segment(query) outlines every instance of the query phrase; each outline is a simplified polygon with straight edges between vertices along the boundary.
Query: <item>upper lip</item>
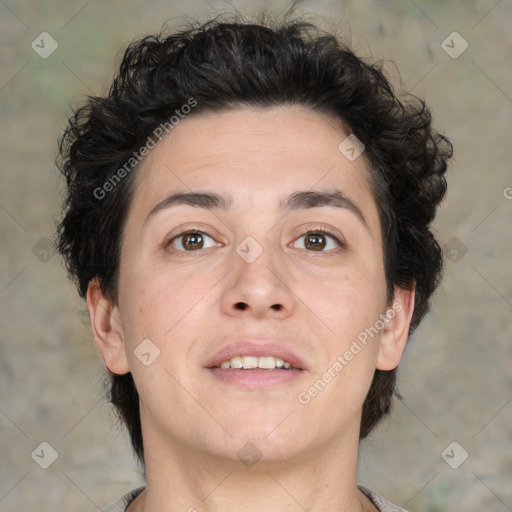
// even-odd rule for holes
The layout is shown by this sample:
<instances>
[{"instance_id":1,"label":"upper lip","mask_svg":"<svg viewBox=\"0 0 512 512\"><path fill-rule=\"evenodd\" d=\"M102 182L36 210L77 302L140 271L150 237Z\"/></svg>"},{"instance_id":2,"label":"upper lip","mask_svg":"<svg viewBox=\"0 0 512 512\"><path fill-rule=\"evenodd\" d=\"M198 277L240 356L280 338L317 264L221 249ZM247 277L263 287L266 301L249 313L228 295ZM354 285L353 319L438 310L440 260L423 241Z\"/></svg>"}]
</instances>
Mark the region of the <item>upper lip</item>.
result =
<instances>
[{"instance_id":1,"label":"upper lip","mask_svg":"<svg viewBox=\"0 0 512 512\"><path fill-rule=\"evenodd\" d=\"M283 345L273 342L256 342L244 340L235 342L227 345L218 350L213 357L208 360L205 365L206 368L212 368L218 366L223 362L237 356L251 356L255 357L270 356L278 357L291 364L292 367L298 369L307 369L302 359Z\"/></svg>"}]
</instances>

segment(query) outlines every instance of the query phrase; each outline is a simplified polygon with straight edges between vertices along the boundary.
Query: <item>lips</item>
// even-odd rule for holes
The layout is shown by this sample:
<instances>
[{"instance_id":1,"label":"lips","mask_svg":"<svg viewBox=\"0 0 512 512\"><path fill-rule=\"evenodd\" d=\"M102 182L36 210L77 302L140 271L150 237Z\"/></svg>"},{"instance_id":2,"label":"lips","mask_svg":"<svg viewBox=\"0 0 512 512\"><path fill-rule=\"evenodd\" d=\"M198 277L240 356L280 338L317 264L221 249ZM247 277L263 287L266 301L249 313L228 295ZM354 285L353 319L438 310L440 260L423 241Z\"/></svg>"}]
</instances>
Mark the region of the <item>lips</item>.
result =
<instances>
[{"instance_id":1,"label":"lips","mask_svg":"<svg viewBox=\"0 0 512 512\"><path fill-rule=\"evenodd\" d=\"M256 357L273 356L284 360L290 363L292 367L296 369L307 370L305 363L300 357L287 348L280 344L273 342L256 342L244 340L232 343L223 347L211 358L205 363L205 368L214 368L220 366L221 363L234 357L251 356Z\"/></svg>"}]
</instances>

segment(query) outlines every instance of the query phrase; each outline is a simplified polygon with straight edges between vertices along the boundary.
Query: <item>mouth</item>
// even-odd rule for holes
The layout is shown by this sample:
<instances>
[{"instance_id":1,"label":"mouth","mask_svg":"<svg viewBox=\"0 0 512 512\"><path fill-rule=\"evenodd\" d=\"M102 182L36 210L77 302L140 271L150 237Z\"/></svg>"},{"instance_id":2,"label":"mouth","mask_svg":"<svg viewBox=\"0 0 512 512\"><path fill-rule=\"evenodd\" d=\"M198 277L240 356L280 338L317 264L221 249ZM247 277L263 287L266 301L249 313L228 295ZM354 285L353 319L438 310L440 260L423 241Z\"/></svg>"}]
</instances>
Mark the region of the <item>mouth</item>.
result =
<instances>
[{"instance_id":1,"label":"mouth","mask_svg":"<svg viewBox=\"0 0 512 512\"><path fill-rule=\"evenodd\" d=\"M267 370L281 369L285 370L302 369L293 367L291 363L275 356L236 356L219 363L221 364L215 368L227 369L250 370L254 369Z\"/></svg>"},{"instance_id":2,"label":"mouth","mask_svg":"<svg viewBox=\"0 0 512 512\"><path fill-rule=\"evenodd\" d=\"M216 380L228 384L241 386L248 389L263 388L289 383L307 372L305 366L301 359L283 346L271 343L261 344L244 341L229 345L220 350L205 366Z\"/></svg>"}]
</instances>

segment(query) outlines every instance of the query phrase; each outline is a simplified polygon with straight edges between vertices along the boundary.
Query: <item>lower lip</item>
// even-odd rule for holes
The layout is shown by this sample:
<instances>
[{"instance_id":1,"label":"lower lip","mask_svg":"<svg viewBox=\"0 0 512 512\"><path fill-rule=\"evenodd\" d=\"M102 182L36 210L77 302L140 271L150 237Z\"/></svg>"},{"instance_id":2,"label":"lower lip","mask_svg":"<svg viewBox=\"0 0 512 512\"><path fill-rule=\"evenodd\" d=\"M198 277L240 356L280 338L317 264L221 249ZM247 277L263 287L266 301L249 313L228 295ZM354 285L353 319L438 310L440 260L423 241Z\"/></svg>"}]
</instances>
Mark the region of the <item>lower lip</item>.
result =
<instances>
[{"instance_id":1,"label":"lower lip","mask_svg":"<svg viewBox=\"0 0 512 512\"><path fill-rule=\"evenodd\" d=\"M305 373L304 370L296 369L282 369L264 370L250 369L246 370L232 369L208 368L214 377L227 383L238 385L250 388L260 388L271 387L292 382Z\"/></svg>"}]
</instances>

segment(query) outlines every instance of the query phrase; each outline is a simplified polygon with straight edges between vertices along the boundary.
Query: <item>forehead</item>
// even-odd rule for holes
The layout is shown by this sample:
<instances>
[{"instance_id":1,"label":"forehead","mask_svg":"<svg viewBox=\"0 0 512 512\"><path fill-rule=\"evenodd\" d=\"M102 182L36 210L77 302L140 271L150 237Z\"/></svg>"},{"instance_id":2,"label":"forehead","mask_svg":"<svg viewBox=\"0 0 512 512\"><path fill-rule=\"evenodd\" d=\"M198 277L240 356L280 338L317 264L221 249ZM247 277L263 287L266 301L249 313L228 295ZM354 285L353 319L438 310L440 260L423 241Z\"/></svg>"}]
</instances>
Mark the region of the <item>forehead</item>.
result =
<instances>
[{"instance_id":1,"label":"forehead","mask_svg":"<svg viewBox=\"0 0 512 512\"><path fill-rule=\"evenodd\" d=\"M274 202L278 208L285 196L296 190L340 189L368 212L370 217L376 213L369 180L369 170L364 156L351 161L339 151L339 145L348 135L339 121L298 105L260 109L246 107L228 111L195 114L185 118L148 154L138 170L135 179L135 192L130 216L145 217L154 206L175 191L186 192L205 190L217 190L233 198L233 208L268 208L270 202Z\"/></svg>"}]
</instances>

